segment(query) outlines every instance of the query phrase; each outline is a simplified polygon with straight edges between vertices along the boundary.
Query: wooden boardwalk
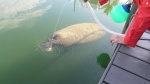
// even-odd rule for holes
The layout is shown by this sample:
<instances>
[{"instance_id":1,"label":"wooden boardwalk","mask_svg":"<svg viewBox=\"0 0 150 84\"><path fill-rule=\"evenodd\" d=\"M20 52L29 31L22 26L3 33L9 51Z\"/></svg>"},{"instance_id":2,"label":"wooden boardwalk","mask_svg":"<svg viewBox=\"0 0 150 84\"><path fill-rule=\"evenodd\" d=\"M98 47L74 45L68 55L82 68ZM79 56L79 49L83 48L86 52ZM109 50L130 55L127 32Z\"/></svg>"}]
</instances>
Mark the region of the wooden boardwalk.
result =
<instances>
[{"instance_id":1,"label":"wooden boardwalk","mask_svg":"<svg viewBox=\"0 0 150 84\"><path fill-rule=\"evenodd\" d=\"M135 48L133 48L123 45L119 45L116 50L112 58L100 81L99 84L150 84L150 40L140 40ZM150 31L146 31L143 35L149 38L150 38Z\"/></svg>"}]
</instances>

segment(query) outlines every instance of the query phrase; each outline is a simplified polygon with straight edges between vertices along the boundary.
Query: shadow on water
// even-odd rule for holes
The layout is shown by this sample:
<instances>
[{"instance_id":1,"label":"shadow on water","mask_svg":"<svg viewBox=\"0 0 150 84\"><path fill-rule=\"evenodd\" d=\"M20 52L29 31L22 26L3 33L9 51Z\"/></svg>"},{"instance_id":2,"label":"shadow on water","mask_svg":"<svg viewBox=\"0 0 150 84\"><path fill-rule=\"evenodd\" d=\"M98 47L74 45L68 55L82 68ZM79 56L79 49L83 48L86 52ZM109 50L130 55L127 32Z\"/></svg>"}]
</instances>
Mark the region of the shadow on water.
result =
<instances>
[{"instance_id":1,"label":"shadow on water","mask_svg":"<svg viewBox=\"0 0 150 84\"><path fill-rule=\"evenodd\" d=\"M103 53L101 54L97 57L97 61L98 65L99 65L103 68L106 69L106 68L110 61L110 57L107 53Z\"/></svg>"}]
</instances>

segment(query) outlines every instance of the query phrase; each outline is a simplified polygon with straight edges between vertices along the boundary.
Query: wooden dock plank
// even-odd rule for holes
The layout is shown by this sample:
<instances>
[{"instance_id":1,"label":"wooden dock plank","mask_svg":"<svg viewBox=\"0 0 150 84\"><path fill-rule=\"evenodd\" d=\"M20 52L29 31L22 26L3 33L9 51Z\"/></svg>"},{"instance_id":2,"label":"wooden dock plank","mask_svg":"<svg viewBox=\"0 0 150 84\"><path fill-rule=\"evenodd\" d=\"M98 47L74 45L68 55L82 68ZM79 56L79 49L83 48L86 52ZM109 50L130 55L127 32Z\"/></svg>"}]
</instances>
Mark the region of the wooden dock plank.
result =
<instances>
[{"instance_id":1,"label":"wooden dock plank","mask_svg":"<svg viewBox=\"0 0 150 84\"><path fill-rule=\"evenodd\" d=\"M138 59L132 57L119 52L118 53L113 63L113 64L118 66L124 69L137 75L144 78L145 79L150 80L150 64L149 64Z\"/></svg>"},{"instance_id":2,"label":"wooden dock plank","mask_svg":"<svg viewBox=\"0 0 150 84\"><path fill-rule=\"evenodd\" d=\"M150 34L150 30L145 31Z\"/></svg>"},{"instance_id":3,"label":"wooden dock plank","mask_svg":"<svg viewBox=\"0 0 150 84\"><path fill-rule=\"evenodd\" d=\"M150 50L150 41L140 40L137 44L137 46L144 48L148 50ZM144 44L144 45L143 46L143 44Z\"/></svg>"},{"instance_id":4,"label":"wooden dock plank","mask_svg":"<svg viewBox=\"0 0 150 84\"><path fill-rule=\"evenodd\" d=\"M110 84L150 84L150 82L135 75L128 72L117 67L112 65L105 79L103 80L109 83Z\"/></svg>"},{"instance_id":5,"label":"wooden dock plank","mask_svg":"<svg viewBox=\"0 0 150 84\"><path fill-rule=\"evenodd\" d=\"M125 53L134 57L142 60L146 62L150 63L150 51L143 49L139 47L132 48L124 45L121 46L119 51Z\"/></svg>"},{"instance_id":6,"label":"wooden dock plank","mask_svg":"<svg viewBox=\"0 0 150 84\"><path fill-rule=\"evenodd\" d=\"M148 39L149 39L149 40L140 40L138 41L137 46L144 48L148 50L150 50L150 38L150 34L148 33L144 33L143 36Z\"/></svg>"},{"instance_id":7,"label":"wooden dock plank","mask_svg":"<svg viewBox=\"0 0 150 84\"><path fill-rule=\"evenodd\" d=\"M116 50L110 63L100 81L99 84L107 83L110 84L150 84L150 52L150 40L140 40L135 48L133 48L123 45L119 45ZM150 39L150 33L148 30L148 32L143 34L144 36Z\"/></svg>"},{"instance_id":8,"label":"wooden dock plank","mask_svg":"<svg viewBox=\"0 0 150 84\"><path fill-rule=\"evenodd\" d=\"M150 37L150 32L149 34L150 31L148 32L143 33L142 37L147 38L145 39L150 39L149 35Z\"/></svg>"}]
</instances>

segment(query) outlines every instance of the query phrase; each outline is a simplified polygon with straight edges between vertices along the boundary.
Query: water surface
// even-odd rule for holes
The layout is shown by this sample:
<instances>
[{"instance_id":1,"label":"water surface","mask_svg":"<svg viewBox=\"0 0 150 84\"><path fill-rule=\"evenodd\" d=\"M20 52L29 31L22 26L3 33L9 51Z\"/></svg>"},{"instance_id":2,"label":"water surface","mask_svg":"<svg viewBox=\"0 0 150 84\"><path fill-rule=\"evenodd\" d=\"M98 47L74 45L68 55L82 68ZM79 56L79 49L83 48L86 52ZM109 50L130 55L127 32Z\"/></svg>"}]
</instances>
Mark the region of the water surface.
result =
<instances>
[{"instance_id":1,"label":"water surface","mask_svg":"<svg viewBox=\"0 0 150 84\"><path fill-rule=\"evenodd\" d=\"M51 52L47 52L42 48L48 38L56 31L71 25L82 23L96 23L85 4L80 0L22 0L0 0L0 11L1 9L0 18L0 84L97 84L103 73L105 69L101 67L99 63L97 63L97 57L102 53L106 53L111 56L115 47L110 44L109 41L110 35L108 34L101 38L95 41L90 42L85 44L68 47L65 51L63 47L57 47ZM91 4L100 20L105 26L112 30L117 32L121 32L123 27L124 23L119 24L112 21L109 14L110 10L112 7L112 3L103 7L99 7L97 0L91 0ZM113 4L118 2L115 0Z\"/></svg>"}]
</instances>

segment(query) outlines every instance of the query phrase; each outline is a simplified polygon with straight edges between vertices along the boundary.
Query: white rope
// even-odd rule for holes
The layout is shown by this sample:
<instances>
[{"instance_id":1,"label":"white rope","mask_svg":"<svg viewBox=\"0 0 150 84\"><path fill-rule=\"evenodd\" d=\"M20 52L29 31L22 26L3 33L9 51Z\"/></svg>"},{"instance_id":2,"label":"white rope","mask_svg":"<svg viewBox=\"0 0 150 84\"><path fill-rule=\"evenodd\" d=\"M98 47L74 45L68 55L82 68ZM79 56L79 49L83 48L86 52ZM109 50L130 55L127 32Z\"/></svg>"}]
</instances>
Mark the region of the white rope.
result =
<instances>
[{"instance_id":1,"label":"white rope","mask_svg":"<svg viewBox=\"0 0 150 84\"><path fill-rule=\"evenodd\" d=\"M67 0L62 8L62 10L61 10L59 15L57 19L56 26L55 24L54 33L56 31L58 24L60 20L60 18L63 12L65 7L66 7L68 1Z\"/></svg>"},{"instance_id":2,"label":"white rope","mask_svg":"<svg viewBox=\"0 0 150 84\"><path fill-rule=\"evenodd\" d=\"M105 27L99 20L91 6L89 2L87 1L86 3L88 7L89 8L91 13L98 25L102 28L107 32L111 34L114 34L123 35L125 34L118 33L111 30Z\"/></svg>"}]
</instances>

